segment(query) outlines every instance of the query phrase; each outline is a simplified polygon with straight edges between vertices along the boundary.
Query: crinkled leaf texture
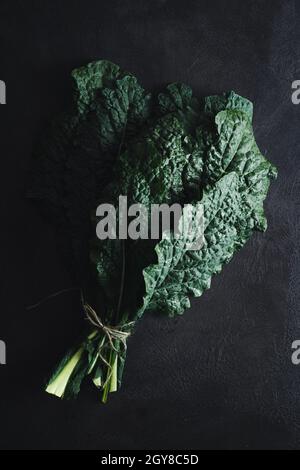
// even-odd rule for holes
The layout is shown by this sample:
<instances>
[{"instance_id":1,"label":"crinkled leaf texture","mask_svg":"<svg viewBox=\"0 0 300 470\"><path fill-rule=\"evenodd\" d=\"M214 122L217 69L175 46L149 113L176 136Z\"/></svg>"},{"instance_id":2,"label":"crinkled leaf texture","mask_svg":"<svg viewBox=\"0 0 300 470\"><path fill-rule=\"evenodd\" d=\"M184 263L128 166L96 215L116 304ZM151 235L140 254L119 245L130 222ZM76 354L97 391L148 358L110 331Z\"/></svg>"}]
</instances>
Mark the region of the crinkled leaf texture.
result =
<instances>
[{"instance_id":1,"label":"crinkled leaf texture","mask_svg":"<svg viewBox=\"0 0 300 470\"><path fill-rule=\"evenodd\" d=\"M124 149L129 136L138 132L149 116L151 95L146 93L134 77L111 62L102 60L72 71L74 103L71 110L57 119L42 138L36 150L29 188L28 196L39 201L58 228L58 242L63 254L80 284L85 284L89 274L89 241L95 228L91 225L90 213L96 206L96 202L105 192L105 188L110 181L120 146Z\"/></svg>"},{"instance_id":2,"label":"crinkled leaf texture","mask_svg":"<svg viewBox=\"0 0 300 470\"><path fill-rule=\"evenodd\" d=\"M106 324L121 326L136 321L147 310L161 311L171 316L183 313L190 304L189 297L200 296L210 286L211 280L246 242L254 231L264 231L267 226L263 205L272 178L276 177L276 170L260 152L255 141L252 127L253 107L251 102L233 92L198 100L188 86L175 83L170 85L157 96L152 96L143 89L134 76L108 61L97 61L75 70L72 74L74 85L74 104L70 112L58 120L37 149L29 195L42 201L58 227L59 239L86 299ZM177 238L173 228L162 234L160 240L99 240L96 236L96 206L102 202L118 205L120 195L127 196L128 204L143 203L150 213L151 204L187 204L183 214L197 234L195 211L200 203L204 210L204 244L199 250L190 250L185 238ZM126 353L122 341L116 340L113 349L104 331L89 332L87 339L78 347L72 350L60 364L50 382L47 390L59 396L75 396L85 375L91 374L95 384L104 390L105 397L120 385Z\"/></svg>"},{"instance_id":3,"label":"crinkled leaf texture","mask_svg":"<svg viewBox=\"0 0 300 470\"><path fill-rule=\"evenodd\" d=\"M263 203L268 191L271 178L276 176L276 170L261 154L255 142L252 129L252 104L231 92L227 97L210 97L205 100L205 112L213 118L215 127L207 139L208 145L203 156L203 179L205 186L202 201L205 218L205 245L198 251L187 250L184 239L179 240L172 234L168 234L155 246L158 262L144 269L143 273L145 281L146 293L139 315L148 309L164 311L170 315L181 314L190 306L189 296L200 296L210 286L212 276L221 271L223 265L229 262L236 251L244 245L254 230L264 231L267 227L267 222L264 214Z\"/></svg>"}]
</instances>

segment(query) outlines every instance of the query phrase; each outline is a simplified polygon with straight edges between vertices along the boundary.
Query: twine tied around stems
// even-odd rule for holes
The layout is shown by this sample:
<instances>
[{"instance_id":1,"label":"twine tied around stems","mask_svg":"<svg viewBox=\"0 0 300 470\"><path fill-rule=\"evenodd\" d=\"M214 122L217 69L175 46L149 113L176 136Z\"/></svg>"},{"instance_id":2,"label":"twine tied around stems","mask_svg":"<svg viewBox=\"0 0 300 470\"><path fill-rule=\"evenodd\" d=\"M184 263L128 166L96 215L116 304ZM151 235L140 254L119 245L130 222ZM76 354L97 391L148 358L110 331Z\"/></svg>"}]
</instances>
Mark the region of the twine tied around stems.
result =
<instances>
[{"instance_id":1,"label":"twine tied around stems","mask_svg":"<svg viewBox=\"0 0 300 470\"><path fill-rule=\"evenodd\" d=\"M82 304L88 321L99 331L103 332L107 338L112 350L118 355L120 354L120 350L115 347L114 341L118 341L122 345L125 353L127 349L127 340L131 333L130 329L134 324L136 322L128 322L121 325L115 327L109 326L104 324L99 317L94 309L88 304L84 301L82 296ZM99 357L102 361L108 368L108 372L106 380L102 387L104 389L110 380L113 372L113 367L103 355L102 353L106 346L102 344L99 347L98 353Z\"/></svg>"},{"instance_id":2,"label":"twine tied around stems","mask_svg":"<svg viewBox=\"0 0 300 470\"><path fill-rule=\"evenodd\" d=\"M135 324L133 322L129 322L119 326L115 327L104 325L93 308L88 304L84 303L83 305L87 318L91 324L99 330L103 331L107 337L112 348L116 352L118 352L113 343L113 340L118 340L123 346L126 351L126 347L127 349L126 341L131 334L131 332L126 330Z\"/></svg>"}]
</instances>

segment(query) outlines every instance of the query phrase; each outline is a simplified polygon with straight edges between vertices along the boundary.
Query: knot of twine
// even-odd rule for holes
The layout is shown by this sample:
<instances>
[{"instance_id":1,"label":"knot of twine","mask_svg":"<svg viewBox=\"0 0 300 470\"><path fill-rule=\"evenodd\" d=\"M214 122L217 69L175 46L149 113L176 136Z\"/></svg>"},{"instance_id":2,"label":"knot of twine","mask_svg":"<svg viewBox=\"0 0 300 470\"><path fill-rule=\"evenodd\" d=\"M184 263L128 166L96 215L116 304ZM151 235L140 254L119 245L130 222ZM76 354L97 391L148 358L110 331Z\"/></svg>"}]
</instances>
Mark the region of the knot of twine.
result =
<instances>
[{"instance_id":1,"label":"knot of twine","mask_svg":"<svg viewBox=\"0 0 300 470\"><path fill-rule=\"evenodd\" d=\"M99 317L94 309L87 303L83 303L84 308L87 318L92 325L98 330L103 331L107 338L113 350L118 353L118 351L114 345L113 340L119 341L123 346L125 351L127 349L127 345L126 341L131 334L130 329L134 324L134 322L128 322L121 325L115 327L109 326L104 324Z\"/></svg>"},{"instance_id":2,"label":"knot of twine","mask_svg":"<svg viewBox=\"0 0 300 470\"><path fill-rule=\"evenodd\" d=\"M109 383L113 373L113 366L110 362L110 358L108 361L102 354L106 349L110 347L111 349L118 357L121 353L120 348L115 347L114 341L120 342L118 343L123 346L124 353L127 349L127 345L126 341L131 334L131 328L136 322L128 322L114 327L104 324L99 317L96 312L89 304L85 302L84 296L81 290L81 300L82 304L86 317L90 324L96 328L96 332L97 331L103 332L104 336L98 347L98 354L100 359L107 368L107 376L105 382L101 385L104 390ZM105 338L107 338L108 342L105 342Z\"/></svg>"},{"instance_id":3,"label":"knot of twine","mask_svg":"<svg viewBox=\"0 0 300 470\"><path fill-rule=\"evenodd\" d=\"M127 349L127 344L126 342L131 333L129 330L133 326L135 322L128 322L118 326L114 327L103 324L101 320L98 316L96 312L88 303L82 302L83 306L87 319L98 331L102 331L109 341L106 345L101 342L98 349L98 353L99 357L103 363L107 368L107 376L102 388L105 389L111 378L113 373L113 366L102 354L105 349L110 346L113 351L119 356L120 354L120 349L117 349L114 344L114 340L117 340L123 347L125 353Z\"/></svg>"}]
</instances>

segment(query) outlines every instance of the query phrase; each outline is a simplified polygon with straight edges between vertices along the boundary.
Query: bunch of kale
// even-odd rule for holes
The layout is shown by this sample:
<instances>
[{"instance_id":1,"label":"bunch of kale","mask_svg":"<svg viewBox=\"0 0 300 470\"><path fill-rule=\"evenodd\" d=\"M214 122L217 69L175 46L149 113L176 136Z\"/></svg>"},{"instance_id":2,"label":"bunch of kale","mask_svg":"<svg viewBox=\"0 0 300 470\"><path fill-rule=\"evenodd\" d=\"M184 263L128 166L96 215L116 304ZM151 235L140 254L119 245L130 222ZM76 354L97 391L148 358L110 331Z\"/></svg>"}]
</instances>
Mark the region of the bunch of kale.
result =
<instances>
[{"instance_id":1,"label":"bunch of kale","mask_svg":"<svg viewBox=\"0 0 300 470\"><path fill-rule=\"evenodd\" d=\"M263 205L268 191L271 178L276 176L276 169L261 155L254 138L252 126L253 107L249 101L232 92L199 100L193 97L190 87L173 83L157 96L150 96L138 83L135 77L107 61L98 61L73 71L74 89L74 105L72 110L55 122L42 141L37 151L29 196L40 200L57 227L59 244L81 290L83 309L90 321L86 337L78 347L71 349L56 370L48 384L47 391L60 397L71 397L77 395L82 381L88 374L103 393L103 400L120 386L126 353L126 341L136 322L147 310L161 311L171 316L182 314L189 305L189 296L199 296L210 287L211 280L246 242L255 230L264 231L267 226ZM189 250L185 239L176 237L173 230L163 233L160 240L99 240L96 236L96 208L102 201L117 206L120 194L128 196L128 204L139 203L149 208L153 204L189 204L191 208L201 203L204 208L204 246L198 250ZM192 228L195 223L192 211L186 213Z\"/></svg>"}]
</instances>

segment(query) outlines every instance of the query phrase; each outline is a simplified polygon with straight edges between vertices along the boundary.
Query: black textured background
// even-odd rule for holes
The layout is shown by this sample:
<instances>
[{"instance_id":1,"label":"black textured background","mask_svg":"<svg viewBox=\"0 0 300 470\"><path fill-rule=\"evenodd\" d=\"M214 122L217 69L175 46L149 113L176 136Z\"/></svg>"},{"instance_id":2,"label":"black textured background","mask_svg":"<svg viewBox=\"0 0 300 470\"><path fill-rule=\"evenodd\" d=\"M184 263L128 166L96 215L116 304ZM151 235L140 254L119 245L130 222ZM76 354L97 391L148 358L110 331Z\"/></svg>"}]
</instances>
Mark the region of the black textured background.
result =
<instances>
[{"instance_id":1,"label":"black textured background","mask_svg":"<svg viewBox=\"0 0 300 470\"><path fill-rule=\"evenodd\" d=\"M0 201L1 271L0 338L7 342L7 366L0 366L0 449L300 449L300 369L291 364L291 342L300 338L300 258L299 245L300 211L299 204L300 108L291 103L291 82L300 78L300 2L291 0L228 1L200 0L156 0L146 1L106 0L64 1L60 0L34 1L0 0L0 78L7 83L7 105L0 107L1 196ZM65 294L27 313L24 307L50 293L70 285L69 276L56 255L54 232L24 199L24 189L33 143L50 118L66 107L70 99L70 69L98 58L108 58L134 73L146 88L155 89L171 81L181 81L191 85L198 96L232 89L255 102L255 132L260 148L279 168L279 179L272 186L266 206L269 222L269 232L255 236L214 281L211 289L182 317L174 320L147 314L131 339L123 387L105 406L100 405L96 389L86 384L77 402L62 402L45 394L41 383L83 324L76 293Z\"/></svg>"}]
</instances>

